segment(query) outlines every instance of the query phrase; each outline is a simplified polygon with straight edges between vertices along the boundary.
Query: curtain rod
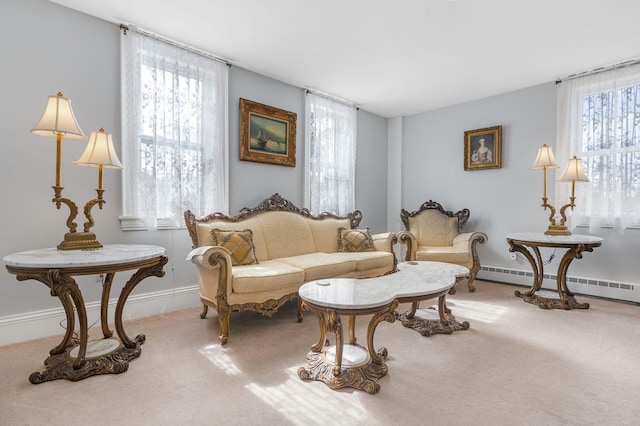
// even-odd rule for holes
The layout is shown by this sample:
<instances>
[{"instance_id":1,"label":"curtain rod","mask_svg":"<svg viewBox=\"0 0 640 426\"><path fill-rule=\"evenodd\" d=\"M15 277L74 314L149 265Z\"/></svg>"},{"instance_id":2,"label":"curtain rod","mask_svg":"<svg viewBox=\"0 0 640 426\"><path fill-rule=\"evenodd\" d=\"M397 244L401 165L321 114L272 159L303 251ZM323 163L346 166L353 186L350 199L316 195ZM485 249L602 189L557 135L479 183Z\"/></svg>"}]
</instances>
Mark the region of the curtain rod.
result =
<instances>
[{"instance_id":1,"label":"curtain rod","mask_svg":"<svg viewBox=\"0 0 640 426\"><path fill-rule=\"evenodd\" d=\"M334 101L341 103L354 108L359 111L359 107L355 104L354 103L330 94L316 90L307 88L305 90L305 94L314 94L328 99Z\"/></svg>"},{"instance_id":2,"label":"curtain rod","mask_svg":"<svg viewBox=\"0 0 640 426\"><path fill-rule=\"evenodd\" d=\"M556 80L555 83L558 84L565 80L569 80L586 76L600 73L617 69L638 64L640 64L640 58L635 58L610 65L604 66L581 72L569 75L569 76Z\"/></svg>"},{"instance_id":3,"label":"curtain rod","mask_svg":"<svg viewBox=\"0 0 640 426\"><path fill-rule=\"evenodd\" d=\"M120 24L120 28L126 36L127 31L134 31L138 33L155 39L188 51L202 56L211 59L221 62L225 64L229 67L233 66L229 61L212 54L192 47L183 43L173 40L167 38L146 30L141 29L135 26L131 25Z\"/></svg>"}]
</instances>

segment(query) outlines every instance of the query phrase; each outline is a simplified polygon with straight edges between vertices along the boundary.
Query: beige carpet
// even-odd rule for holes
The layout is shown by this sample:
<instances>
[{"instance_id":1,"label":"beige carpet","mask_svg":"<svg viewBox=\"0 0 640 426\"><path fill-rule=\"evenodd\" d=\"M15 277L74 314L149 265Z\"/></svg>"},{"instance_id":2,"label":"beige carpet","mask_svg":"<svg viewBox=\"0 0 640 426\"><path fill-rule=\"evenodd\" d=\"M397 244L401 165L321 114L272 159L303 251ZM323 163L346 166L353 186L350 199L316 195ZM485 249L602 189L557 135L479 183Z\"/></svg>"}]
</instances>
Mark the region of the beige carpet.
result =
<instances>
[{"instance_id":1,"label":"beige carpet","mask_svg":"<svg viewBox=\"0 0 640 426\"><path fill-rule=\"evenodd\" d=\"M577 299L591 303L590 310L542 310L513 296L515 286L477 281L478 292L469 294L464 286L448 302L458 320L469 320L471 328L448 335L425 337L397 322L379 324L375 338L376 346L387 346L389 374L380 380L381 390L374 395L352 389L332 390L322 383L301 381L296 372L304 364L309 345L318 340L318 320L309 312L301 325L295 321L295 304L290 304L270 318L250 313L232 313L230 343L222 349L217 339L218 329L216 314L210 310L207 320L199 320L199 309L184 310L124 323L129 335L147 334L141 357L131 362L128 372L118 375L95 376L79 382L61 380L35 385L28 383L29 374L42 369L47 352L59 342L59 337L0 347L0 425L216 425L220 424L263 425L633 425L640 422L640 307L582 296ZM359 319L358 329L361 342L367 317ZM99 326L92 329L92 334L99 334Z\"/></svg>"}]
</instances>

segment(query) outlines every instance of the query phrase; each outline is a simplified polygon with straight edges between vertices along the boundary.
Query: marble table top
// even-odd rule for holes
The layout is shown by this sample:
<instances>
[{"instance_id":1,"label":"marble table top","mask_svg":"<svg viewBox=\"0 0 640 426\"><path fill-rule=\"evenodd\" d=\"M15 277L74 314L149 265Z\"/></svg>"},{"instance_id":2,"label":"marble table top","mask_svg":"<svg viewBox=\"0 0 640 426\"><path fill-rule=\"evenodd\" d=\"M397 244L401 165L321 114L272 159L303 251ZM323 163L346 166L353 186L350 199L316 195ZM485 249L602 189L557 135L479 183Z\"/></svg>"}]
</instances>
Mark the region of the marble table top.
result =
<instances>
[{"instance_id":1,"label":"marble table top","mask_svg":"<svg viewBox=\"0 0 640 426\"><path fill-rule=\"evenodd\" d=\"M324 307L339 309L365 309L383 306L398 298L429 296L447 290L455 285L457 275L466 276L470 272L466 268L440 262L405 262L398 265L399 272L379 277L362 279L342 278L335 278L313 281L306 283L299 288L299 295L303 300Z\"/></svg>"},{"instance_id":2,"label":"marble table top","mask_svg":"<svg viewBox=\"0 0 640 426\"><path fill-rule=\"evenodd\" d=\"M587 235L573 234L567 236L547 235L543 233L537 233L530 232L526 233L510 233L506 235L507 239L536 243L559 244L593 244L602 242L603 238L599 237Z\"/></svg>"},{"instance_id":3,"label":"marble table top","mask_svg":"<svg viewBox=\"0 0 640 426\"><path fill-rule=\"evenodd\" d=\"M55 248L36 249L7 255L3 259L7 266L39 268L58 268L92 266L108 265L149 259L163 255L165 251L164 247L150 245L128 244L107 244L101 248L93 250L59 250Z\"/></svg>"},{"instance_id":4,"label":"marble table top","mask_svg":"<svg viewBox=\"0 0 640 426\"><path fill-rule=\"evenodd\" d=\"M428 274L439 273L446 273L453 274L456 278L461 278L469 276L470 272L469 268L459 265L444 262L430 261L408 261L399 263L397 266L399 270L410 268L422 273Z\"/></svg>"}]
</instances>

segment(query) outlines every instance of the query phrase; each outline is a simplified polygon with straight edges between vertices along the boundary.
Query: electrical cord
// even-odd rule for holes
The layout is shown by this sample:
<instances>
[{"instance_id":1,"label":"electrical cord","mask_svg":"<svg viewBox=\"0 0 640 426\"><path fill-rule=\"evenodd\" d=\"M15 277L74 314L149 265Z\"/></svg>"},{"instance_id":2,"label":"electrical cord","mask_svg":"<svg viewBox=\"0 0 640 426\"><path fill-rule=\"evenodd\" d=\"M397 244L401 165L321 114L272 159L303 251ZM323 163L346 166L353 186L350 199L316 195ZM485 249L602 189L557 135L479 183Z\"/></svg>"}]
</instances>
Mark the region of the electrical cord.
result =
<instances>
[{"instance_id":1,"label":"electrical cord","mask_svg":"<svg viewBox=\"0 0 640 426\"><path fill-rule=\"evenodd\" d=\"M551 263L556 256L555 255L556 250L555 247L553 253L549 256L548 260L543 262L543 265L546 265Z\"/></svg>"}]
</instances>

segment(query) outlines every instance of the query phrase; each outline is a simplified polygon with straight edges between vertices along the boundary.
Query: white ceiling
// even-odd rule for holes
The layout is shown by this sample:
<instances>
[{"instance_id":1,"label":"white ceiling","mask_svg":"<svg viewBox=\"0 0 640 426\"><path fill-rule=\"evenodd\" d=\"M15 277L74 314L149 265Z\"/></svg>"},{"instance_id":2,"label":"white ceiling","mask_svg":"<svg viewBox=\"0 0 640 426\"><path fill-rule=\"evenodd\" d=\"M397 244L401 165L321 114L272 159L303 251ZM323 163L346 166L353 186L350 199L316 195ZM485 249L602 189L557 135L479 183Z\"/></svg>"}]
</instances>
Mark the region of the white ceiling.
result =
<instances>
[{"instance_id":1,"label":"white ceiling","mask_svg":"<svg viewBox=\"0 0 640 426\"><path fill-rule=\"evenodd\" d=\"M49 0L114 23L131 24L223 58L235 65L299 87L319 90L355 103L363 109L385 117L410 115L552 81L576 73L640 57L640 0L185 0Z\"/></svg>"}]
</instances>

